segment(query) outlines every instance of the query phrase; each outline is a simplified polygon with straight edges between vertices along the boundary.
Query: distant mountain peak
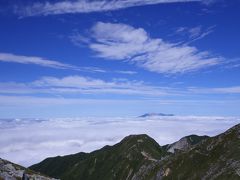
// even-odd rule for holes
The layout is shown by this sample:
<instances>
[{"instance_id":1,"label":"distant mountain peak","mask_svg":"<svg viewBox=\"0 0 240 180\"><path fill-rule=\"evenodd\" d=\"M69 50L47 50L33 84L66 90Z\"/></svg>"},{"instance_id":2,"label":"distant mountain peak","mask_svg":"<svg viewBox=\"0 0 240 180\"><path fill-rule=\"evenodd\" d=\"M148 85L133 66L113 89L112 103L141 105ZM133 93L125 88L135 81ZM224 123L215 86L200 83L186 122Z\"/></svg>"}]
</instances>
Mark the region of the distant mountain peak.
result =
<instances>
[{"instance_id":1,"label":"distant mountain peak","mask_svg":"<svg viewBox=\"0 0 240 180\"><path fill-rule=\"evenodd\" d=\"M174 116L174 114L170 114L160 113L147 113L145 114L144 114L138 117L144 118L147 117L163 116Z\"/></svg>"}]
</instances>

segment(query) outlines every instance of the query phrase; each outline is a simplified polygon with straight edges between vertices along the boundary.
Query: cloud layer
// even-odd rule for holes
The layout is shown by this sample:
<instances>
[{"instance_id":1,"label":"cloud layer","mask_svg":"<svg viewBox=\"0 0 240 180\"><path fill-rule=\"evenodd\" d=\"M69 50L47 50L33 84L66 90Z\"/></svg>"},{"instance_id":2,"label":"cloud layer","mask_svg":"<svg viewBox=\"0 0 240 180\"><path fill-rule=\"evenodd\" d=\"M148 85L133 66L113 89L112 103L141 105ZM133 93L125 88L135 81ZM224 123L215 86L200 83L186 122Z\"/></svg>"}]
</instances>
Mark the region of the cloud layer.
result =
<instances>
[{"instance_id":1,"label":"cloud layer","mask_svg":"<svg viewBox=\"0 0 240 180\"><path fill-rule=\"evenodd\" d=\"M99 0L101 1L93 0L94 1L86 0L77 0L73 1L61 1L53 3L49 2L51 1L47 1L44 3L35 3L31 6L29 6L22 8L16 8L15 12L21 16L25 16L54 15L58 14L75 13L85 13L98 12L111 11L121 9L138 6L150 5L166 3L173 3L194 2L202 2L205 0Z\"/></svg>"},{"instance_id":2,"label":"cloud layer","mask_svg":"<svg viewBox=\"0 0 240 180\"><path fill-rule=\"evenodd\" d=\"M158 38L152 39L144 29L140 28L135 28L131 26L124 24L118 24L98 22L93 27L91 30L91 39L87 43L90 48L97 53L97 56L109 60L121 60L145 69L149 71L154 72L166 74L183 73L194 71L204 68L213 66L221 63L223 59L222 57L212 55L212 54L206 51L201 51L195 47L184 44L175 44L167 42L162 39ZM76 34L75 41L79 39Z\"/></svg>"},{"instance_id":3,"label":"cloud layer","mask_svg":"<svg viewBox=\"0 0 240 180\"><path fill-rule=\"evenodd\" d=\"M40 161L47 157L75 153L82 151L89 152L102 147L105 145L112 145L120 141L124 137L131 134L140 134L144 133L149 135L155 139L158 143L162 145L176 141L182 137L190 134L207 135L211 135L212 136L222 132L234 125L240 122L240 118L220 117L193 117L189 116L185 117L175 116L177 117L154 117L149 119L133 118L88 118L66 119L50 119L46 120L28 119L0 119L0 157L27 166Z\"/></svg>"}]
</instances>

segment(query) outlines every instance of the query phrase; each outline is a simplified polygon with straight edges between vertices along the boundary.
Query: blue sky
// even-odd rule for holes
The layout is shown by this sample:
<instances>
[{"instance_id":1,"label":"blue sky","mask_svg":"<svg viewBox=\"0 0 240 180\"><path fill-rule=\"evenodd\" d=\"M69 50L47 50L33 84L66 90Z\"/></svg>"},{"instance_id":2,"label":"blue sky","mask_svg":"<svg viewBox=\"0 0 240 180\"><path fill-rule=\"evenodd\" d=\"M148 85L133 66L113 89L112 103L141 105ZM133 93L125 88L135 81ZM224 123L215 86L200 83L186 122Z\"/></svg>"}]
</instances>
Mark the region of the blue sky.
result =
<instances>
[{"instance_id":1,"label":"blue sky","mask_svg":"<svg viewBox=\"0 0 240 180\"><path fill-rule=\"evenodd\" d=\"M135 116L148 112L157 112L172 113L180 115L211 115L240 116L240 57L239 53L240 41L240 25L238 21L240 17L240 1L230 0L142 0L90 1L86 0L72 1L32 1L28 0L22 1L0 1L0 4L0 110L0 117L68 117L91 116Z\"/></svg>"}]
</instances>

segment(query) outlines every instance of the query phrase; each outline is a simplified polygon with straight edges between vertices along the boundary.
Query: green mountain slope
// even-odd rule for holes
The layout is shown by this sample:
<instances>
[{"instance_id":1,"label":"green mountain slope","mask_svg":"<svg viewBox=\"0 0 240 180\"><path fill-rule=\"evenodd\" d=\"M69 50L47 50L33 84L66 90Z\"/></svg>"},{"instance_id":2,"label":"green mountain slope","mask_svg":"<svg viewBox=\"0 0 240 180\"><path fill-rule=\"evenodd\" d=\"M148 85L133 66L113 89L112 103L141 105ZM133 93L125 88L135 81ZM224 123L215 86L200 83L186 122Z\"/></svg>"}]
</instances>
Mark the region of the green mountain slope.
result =
<instances>
[{"instance_id":1,"label":"green mountain slope","mask_svg":"<svg viewBox=\"0 0 240 180\"><path fill-rule=\"evenodd\" d=\"M107 146L91 153L81 153L60 157L49 158L29 168L41 172L50 176L64 180L91 180L106 180L110 179L123 180L139 180L174 179L185 180L192 179L196 180L203 179L240 179L240 125L237 125L227 131L215 137L199 136L193 135L185 137L172 144L160 147L153 139L146 135L134 135L126 137L119 143L113 146Z\"/></svg>"},{"instance_id":2,"label":"green mountain slope","mask_svg":"<svg viewBox=\"0 0 240 180\"><path fill-rule=\"evenodd\" d=\"M119 143L113 146L106 146L101 149L88 154L84 153L80 153L72 155L60 157L50 158L47 159L38 164L34 165L29 168L39 171L53 177L62 178L60 179L77 180L82 179L86 180L91 179L105 180L110 179L131 179L133 175L137 172L142 165L147 165L158 160L162 157L166 155L166 153L153 139L146 135L132 135L125 138Z\"/></svg>"},{"instance_id":3,"label":"green mountain slope","mask_svg":"<svg viewBox=\"0 0 240 180\"><path fill-rule=\"evenodd\" d=\"M224 133L219 135L215 137L209 138L203 141L198 144L193 148L187 151L175 154L165 159L154 164L151 170L147 174L143 174L139 173L137 179L170 179L168 180L177 179L182 180L199 179L210 180L214 179L225 180L240 180L240 125L236 125ZM142 178L144 175L145 178Z\"/></svg>"}]
</instances>

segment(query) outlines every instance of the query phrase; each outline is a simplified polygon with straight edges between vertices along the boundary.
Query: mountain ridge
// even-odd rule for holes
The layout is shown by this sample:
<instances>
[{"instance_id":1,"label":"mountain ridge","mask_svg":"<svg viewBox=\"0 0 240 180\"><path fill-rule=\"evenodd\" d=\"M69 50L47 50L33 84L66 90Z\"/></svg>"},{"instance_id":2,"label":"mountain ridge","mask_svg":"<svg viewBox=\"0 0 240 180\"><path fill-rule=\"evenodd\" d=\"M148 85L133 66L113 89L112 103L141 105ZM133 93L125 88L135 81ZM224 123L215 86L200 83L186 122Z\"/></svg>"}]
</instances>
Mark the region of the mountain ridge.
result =
<instances>
[{"instance_id":1,"label":"mountain ridge","mask_svg":"<svg viewBox=\"0 0 240 180\"><path fill-rule=\"evenodd\" d=\"M21 167L27 172L34 172L38 175L46 174L48 176L43 176L42 180L54 180L49 177L65 180L75 180L79 179L90 180L106 180L110 179L123 180L146 180L177 179L181 180L200 179L240 179L240 124L239 124L214 137L192 135L186 136L171 144L161 146L153 139L146 134L134 135L130 135L124 138L118 143L112 146L105 146L98 150L88 153L82 152L65 156L60 156L47 158L41 162L32 166L28 169ZM0 178L5 174L4 169L0 165Z\"/></svg>"},{"instance_id":2,"label":"mountain ridge","mask_svg":"<svg viewBox=\"0 0 240 180\"><path fill-rule=\"evenodd\" d=\"M92 160L85 162L77 162L83 165L78 166L65 174L65 176L52 176L64 179L69 179L73 180L78 179L83 179L90 180L96 179L101 180L114 179L121 180L125 179L132 180L143 180L166 179L182 179L186 180L191 179L201 179L205 177L204 179L211 179L213 176L219 179L229 177L236 179L240 178L240 150L240 123L227 131L219 135L214 137L191 135L182 138L178 141L169 145L161 146L156 143L153 139L146 135L131 135L125 138L119 143L113 146L108 146L99 150L94 152L97 157L102 159L99 166L92 166L97 160ZM31 167L33 169L51 175L48 171L48 162L43 163L44 161ZM87 173L79 173L82 169L86 169ZM76 174L77 171L78 175L74 177L68 176L71 174ZM46 171L42 171L41 166L45 166ZM107 168L105 168L106 164L112 164ZM65 166L62 164L58 164L58 166ZM86 156L91 156L91 153ZM123 146L125 148L118 148ZM114 151L113 149L119 149ZM74 155L71 156L73 159Z\"/></svg>"},{"instance_id":3,"label":"mountain ridge","mask_svg":"<svg viewBox=\"0 0 240 180\"><path fill-rule=\"evenodd\" d=\"M132 177L134 172L138 170L142 164L146 164L160 158L164 152L162 152L160 147L156 141L148 136L144 134L141 135L131 135L126 137L121 141L113 146L105 146L100 149L87 154L84 156L77 154L71 155L69 156L57 157L57 159L45 159L40 166L33 165L29 169L38 169L38 171L43 172L53 177L57 177L63 179L112 179L113 176L119 179L123 179ZM64 162L69 160L69 158L80 159L76 164L73 160L69 172L67 171L56 176L59 171L58 169L68 169L64 163L60 164L55 162L63 161ZM49 163L53 171L49 172ZM80 176L73 176L72 174L76 175L80 173ZM96 173L95 169L100 169ZM131 169L131 173L127 170ZM52 168L54 166L55 170ZM118 161L121 160L121 162Z\"/></svg>"}]
</instances>

